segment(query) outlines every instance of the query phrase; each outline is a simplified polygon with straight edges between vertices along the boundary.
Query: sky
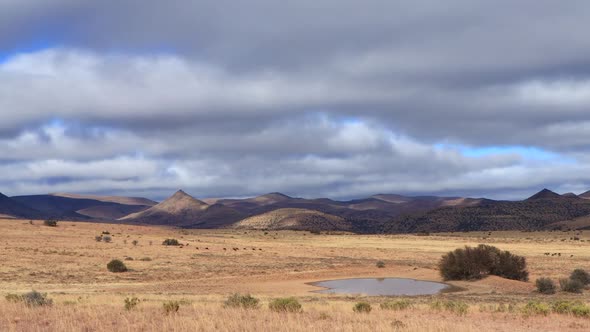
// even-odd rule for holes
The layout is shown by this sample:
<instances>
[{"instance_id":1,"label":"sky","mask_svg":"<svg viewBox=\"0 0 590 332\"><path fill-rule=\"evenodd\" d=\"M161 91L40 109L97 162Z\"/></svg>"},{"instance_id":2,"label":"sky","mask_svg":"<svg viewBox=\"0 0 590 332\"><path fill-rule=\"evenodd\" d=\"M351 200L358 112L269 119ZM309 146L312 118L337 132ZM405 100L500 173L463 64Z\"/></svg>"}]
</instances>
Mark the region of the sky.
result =
<instances>
[{"instance_id":1,"label":"sky","mask_svg":"<svg viewBox=\"0 0 590 332\"><path fill-rule=\"evenodd\" d=\"M503 199L523 199L545 187L561 193L590 191L590 1L524 0L520 1L422 0L309 0L287 1L172 0L164 1L128 0L0 0L0 191L9 196L61 192L131 195L162 199L181 188L197 197L245 197L276 191L299 197L359 198L379 193L484 197Z\"/></svg>"}]
</instances>

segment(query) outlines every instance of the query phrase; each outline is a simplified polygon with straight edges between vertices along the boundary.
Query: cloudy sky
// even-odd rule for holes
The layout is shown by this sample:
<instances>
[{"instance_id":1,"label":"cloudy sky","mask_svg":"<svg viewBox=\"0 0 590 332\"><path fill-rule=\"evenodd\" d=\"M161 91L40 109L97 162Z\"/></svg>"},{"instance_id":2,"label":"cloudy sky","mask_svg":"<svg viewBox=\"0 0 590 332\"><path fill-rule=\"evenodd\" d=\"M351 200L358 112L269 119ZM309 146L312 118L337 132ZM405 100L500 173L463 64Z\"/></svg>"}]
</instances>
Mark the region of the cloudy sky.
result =
<instances>
[{"instance_id":1,"label":"cloudy sky","mask_svg":"<svg viewBox=\"0 0 590 332\"><path fill-rule=\"evenodd\" d=\"M512 199L525 197L545 187L556 191L582 193L590 188L590 1L524 0L520 1L424 0L401 1L381 0L248 0L154 0L0 0L0 192L10 195L57 192L140 195L161 200L180 187L197 197L246 196L275 191L306 197L354 198L380 193L465 195Z\"/></svg>"}]
</instances>

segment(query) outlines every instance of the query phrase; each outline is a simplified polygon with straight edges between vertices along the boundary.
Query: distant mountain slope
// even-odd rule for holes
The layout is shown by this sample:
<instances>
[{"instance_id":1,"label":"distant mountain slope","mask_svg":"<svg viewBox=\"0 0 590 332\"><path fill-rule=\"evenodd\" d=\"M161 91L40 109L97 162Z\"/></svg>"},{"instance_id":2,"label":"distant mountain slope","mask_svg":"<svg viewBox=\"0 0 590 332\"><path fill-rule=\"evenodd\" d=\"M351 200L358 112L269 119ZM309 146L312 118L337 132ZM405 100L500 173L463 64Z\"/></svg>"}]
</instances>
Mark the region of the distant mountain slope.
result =
<instances>
[{"instance_id":1,"label":"distant mountain slope","mask_svg":"<svg viewBox=\"0 0 590 332\"><path fill-rule=\"evenodd\" d=\"M7 217L34 219L43 218L43 213L26 205L19 202L0 193L0 215L6 218Z\"/></svg>"},{"instance_id":2,"label":"distant mountain slope","mask_svg":"<svg viewBox=\"0 0 590 332\"><path fill-rule=\"evenodd\" d=\"M207 199L206 202L221 204L232 208L248 216L255 216L281 209L300 209L316 211L345 219L352 224L355 231L365 233L373 233L381 231L383 224L401 215L425 212L444 206L473 206L480 203L482 199L476 199L456 197L439 197L433 196L411 197L389 194L380 194L367 198L348 201L337 201L326 198L310 199L290 197L279 193L272 193L252 198L240 199Z\"/></svg>"},{"instance_id":3,"label":"distant mountain slope","mask_svg":"<svg viewBox=\"0 0 590 332\"><path fill-rule=\"evenodd\" d=\"M123 205L130 205L153 206L159 203L149 199L140 197L134 197L112 196L84 195L78 194L60 193L49 194L52 196L63 197L67 198L80 199L85 199L104 202L109 203L115 203Z\"/></svg>"},{"instance_id":4,"label":"distant mountain slope","mask_svg":"<svg viewBox=\"0 0 590 332\"><path fill-rule=\"evenodd\" d=\"M590 215L568 220L558 222L552 223L546 226L545 229L550 230L590 230Z\"/></svg>"},{"instance_id":5,"label":"distant mountain slope","mask_svg":"<svg viewBox=\"0 0 590 332\"><path fill-rule=\"evenodd\" d=\"M528 198L527 200L549 199L557 199L562 197L562 196L552 191L547 189L544 189L543 190Z\"/></svg>"},{"instance_id":6,"label":"distant mountain slope","mask_svg":"<svg viewBox=\"0 0 590 332\"><path fill-rule=\"evenodd\" d=\"M219 204L210 205L189 195L180 189L179 191L166 200L144 211L131 214L120 219L122 221L128 221L149 224L201 228L217 228L227 226L247 216L238 211L229 207Z\"/></svg>"},{"instance_id":7,"label":"distant mountain slope","mask_svg":"<svg viewBox=\"0 0 590 332\"><path fill-rule=\"evenodd\" d=\"M92 219L109 220L116 220L124 217L132 213L137 213L145 210L150 208L150 206L140 205L132 205L114 204L110 204L112 205L95 206L75 211L76 213L87 217Z\"/></svg>"},{"instance_id":8,"label":"distant mountain slope","mask_svg":"<svg viewBox=\"0 0 590 332\"><path fill-rule=\"evenodd\" d=\"M278 230L295 230L318 231L324 231L328 230L337 231L351 231L352 227L351 223L340 217L316 211L305 209L287 208L283 208L247 218L231 226L232 228L245 229Z\"/></svg>"},{"instance_id":9,"label":"distant mountain slope","mask_svg":"<svg viewBox=\"0 0 590 332\"><path fill-rule=\"evenodd\" d=\"M103 200L98 200L86 198L75 198L75 194L70 197L51 195L32 195L28 196L16 196L11 198L22 204L35 209L41 211L45 217L53 217L68 220L86 220L95 218L109 220L114 220L130 213L140 211L150 207L143 205L127 205L111 202L107 199Z\"/></svg>"},{"instance_id":10,"label":"distant mountain slope","mask_svg":"<svg viewBox=\"0 0 590 332\"><path fill-rule=\"evenodd\" d=\"M543 191L524 201L502 201L484 200L476 206L458 207L445 207L432 210L421 214L407 215L391 220L383 225L383 231L387 233L432 232L467 231L496 230L540 230L552 223L582 217L590 214L590 201L582 199L564 197Z\"/></svg>"},{"instance_id":11,"label":"distant mountain slope","mask_svg":"<svg viewBox=\"0 0 590 332\"><path fill-rule=\"evenodd\" d=\"M583 193L579 195L578 196L578 197L586 199L590 199L590 191L587 191Z\"/></svg>"}]
</instances>

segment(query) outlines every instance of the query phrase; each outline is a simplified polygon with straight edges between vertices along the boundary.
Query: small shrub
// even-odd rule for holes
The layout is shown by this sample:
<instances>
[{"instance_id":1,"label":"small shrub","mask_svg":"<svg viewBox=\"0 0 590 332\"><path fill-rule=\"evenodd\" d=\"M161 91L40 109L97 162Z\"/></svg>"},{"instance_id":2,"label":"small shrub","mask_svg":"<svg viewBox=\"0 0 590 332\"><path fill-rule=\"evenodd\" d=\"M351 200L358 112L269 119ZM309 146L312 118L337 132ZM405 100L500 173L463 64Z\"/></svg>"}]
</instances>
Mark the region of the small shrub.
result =
<instances>
[{"instance_id":1,"label":"small shrub","mask_svg":"<svg viewBox=\"0 0 590 332\"><path fill-rule=\"evenodd\" d=\"M107 235L105 236L103 236L103 241L107 243L113 242L112 241L112 240L111 236Z\"/></svg>"},{"instance_id":2,"label":"small shrub","mask_svg":"<svg viewBox=\"0 0 590 332\"><path fill-rule=\"evenodd\" d=\"M139 298L135 297L131 297L133 298L126 298L124 301L125 305L125 309L128 311L132 310L137 307L137 306L140 302Z\"/></svg>"},{"instance_id":3,"label":"small shrub","mask_svg":"<svg viewBox=\"0 0 590 332\"><path fill-rule=\"evenodd\" d=\"M582 269L576 269L571 273L570 278L572 280L577 280L579 281L585 286L590 284L590 273Z\"/></svg>"},{"instance_id":4,"label":"small shrub","mask_svg":"<svg viewBox=\"0 0 590 332\"><path fill-rule=\"evenodd\" d=\"M394 300L385 302L380 304L380 308L384 310L403 310L408 309L413 307L413 306L412 302L406 299L402 299L398 300Z\"/></svg>"},{"instance_id":5,"label":"small shrub","mask_svg":"<svg viewBox=\"0 0 590 332\"><path fill-rule=\"evenodd\" d=\"M134 261L134 258L132 257L127 257L123 260L128 261Z\"/></svg>"},{"instance_id":6,"label":"small shrub","mask_svg":"<svg viewBox=\"0 0 590 332\"><path fill-rule=\"evenodd\" d=\"M574 306L573 306L571 310L571 314L577 317L583 317L590 318L590 306L582 304L578 304Z\"/></svg>"},{"instance_id":7,"label":"small shrub","mask_svg":"<svg viewBox=\"0 0 590 332\"><path fill-rule=\"evenodd\" d=\"M177 301L168 301L163 303L163 308L165 313L167 314L176 313L179 311L180 307L180 303Z\"/></svg>"},{"instance_id":8,"label":"small shrub","mask_svg":"<svg viewBox=\"0 0 590 332\"><path fill-rule=\"evenodd\" d=\"M550 312L550 308L547 304L536 301L529 301L521 310L523 314L528 316L533 315L540 315L547 316Z\"/></svg>"},{"instance_id":9,"label":"small shrub","mask_svg":"<svg viewBox=\"0 0 590 332\"><path fill-rule=\"evenodd\" d=\"M175 239L165 239L162 244L166 246L178 246L181 244Z\"/></svg>"},{"instance_id":10,"label":"small shrub","mask_svg":"<svg viewBox=\"0 0 590 332\"><path fill-rule=\"evenodd\" d=\"M438 310L443 310L456 313L456 314L461 315L465 315L467 312L469 307L467 303L459 301L455 301L451 300L447 301L436 300L430 304L431 309Z\"/></svg>"},{"instance_id":11,"label":"small shrub","mask_svg":"<svg viewBox=\"0 0 590 332\"><path fill-rule=\"evenodd\" d=\"M377 261L376 263L376 267L379 268L383 268L385 267L385 263L382 261Z\"/></svg>"},{"instance_id":12,"label":"small shrub","mask_svg":"<svg viewBox=\"0 0 590 332\"><path fill-rule=\"evenodd\" d=\"M543 277L536 280L535 284L538 292L542 294L555 294L556 292L556 288L557 288L554 282L549 278Z\"/></svg>"},{"instance_id":13,"label":"small shrub","mask_svg":"<svg viewBox=\"0 0 590 332\"><path fill-rule=\"evenodd\" d=\"M144 257L139 260L141 261L151 261L153 260L149 257Z\"/></svg>"},{"instance_id":14,"label":"small shrub","mask_svg":"<svg viewBox=\"0 0 590 332\"><path fill-rule=\"evenodd\" d=\"M95 236L95 241L97 242L101 242L103 240L102 236Z\"/></svg>"},{"instance_id":15,"label":"small shrub","mask_svg":"<svg viewBox=\"0 0 590 332\"><path fill-rule=\"evenodd\" d=\"M133 240L132 242L133 246L137 246L139 242L137 240Z\"/></svg>"},{"instance_id":16,"label":"small shrub","mask_svg":"<svg viewBox=\"0 0 590 332\"><path fill-rule=\"evenodd\" d=\"M15 294L11 293L10 293L5 296L6 301L15 303L23 301L22 295Z\"/></svg>"},{"instance_id":17,"label":"small shrub","mask_svg":"<svg viewBox=\"0 0 590 332\"><path fill-rule=\"evenodd\" d=\"M280 298L272 300L269 304L269 310L277 312L290 312L297 313L302 311L302 307L298 300L292 296L288 298Z\"/></svg>"},{"instance_id":18,"label":"small shrub","mask_svg":"<svg viewBox=\"0 0 590 332\"><path fill-rule=\"evenodd\" d=\"M34 290L21 296L21 300L28 306L30 307L43 306L49 306L53 304L53 300L49 299L46 293L40 293Z\"/></svg>"},{"instance_id":19,"label":"small shrub","mask_svg":"<svg viewBox=\"0 0 590 332\"><path fill-rule=\"evenodd\" d=\"M249 294L243 295L237 293L228 297L224 304L225 307L237 308L250 309L254 309L258 308L260 300L254 297Z\"/></svg>"},{"instance_id":20,"label":"small shrub","mask_svg":"<svg viewBox=\"0 0 590 332\"><path fill-rule=\"evenodd\" d=\"M353 311L357 313L370 313L372 310L372 306L367 302L359 302L355 304L353 308Z\"/></svg>"},{"instance_id":21,"label":"small shrub","mask_svg":"<svg viewBox=\"0 0 590 332\"><path fill-rule=\"evenodd\" d=\"M584 289L584 284L580 281L576 279L560 279L560 287L562 291L572 293L582 293L583 287Z\"/></svg>"},{"instance_id":22,"label":"small shrub","mask_svg":"<svg viewBox=\"0 0 590 332\"><path fill-rule=\"evenodd\" d=\"M107 268L110 272L117 273L127 272L129 270L128 269L122 261L115 259L113 260L112 260L107 264Z\"/></svg>"},{"instance_id":23,"label":"small shrub","mask_svg":"<svg viewBox=\"0 0 590 332\"><path fill-rule=\"evenodd\" d=\"M48 219L44 221L44 225L46 226L53 227L57 227L58 221L55 219Z\"/></svg>"},{"instance_id":24,"label":"small shrub","mask_svg":"<svg viewBox=\"0 0 590 332\"><path fill-rule=\"evenodd\" d=\"M561 314L574 314L574 311L578 313L578 314L582 312L587 308L590 312L590 308L581 302L577 301L560 300L555 302L551 304L551 309L554 313Z\"/></svg>"}]
</instances>

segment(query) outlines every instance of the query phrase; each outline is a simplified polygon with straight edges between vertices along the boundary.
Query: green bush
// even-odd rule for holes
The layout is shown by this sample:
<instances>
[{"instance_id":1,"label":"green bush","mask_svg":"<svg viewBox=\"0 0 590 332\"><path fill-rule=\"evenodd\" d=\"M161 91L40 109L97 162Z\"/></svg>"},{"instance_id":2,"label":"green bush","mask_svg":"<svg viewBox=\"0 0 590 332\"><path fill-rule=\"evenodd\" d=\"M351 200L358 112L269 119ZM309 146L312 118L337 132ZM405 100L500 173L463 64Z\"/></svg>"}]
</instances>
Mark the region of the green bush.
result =
<instances>
[{"instance_id":1,"label":"green bush","mask_svg":"<svg viewBox=\"0 0 590 332\"><path fill-rule=\"evenodd\" d=\"M382 261L377 261L376 263L376 267L379 268L383 268L385 267L385 263Z\"/></svg>"},{"instance_id":2,"label":"green bush","mask_svg":"<svg viewBox=\"0 0 590 332\"><path fill-rule=\"evenodd\" d=\"M124 300L125 304L125 308L128 312L129 311L135 308L140 302L139 298L135 297L131 298L127 298Z\"/></svg>"},{"instance_id":3,"label":"green bush","mask_svg":"<svg viewBox=\"0 0 590 332\"><path fill-rule=\"evenodd\" d=\"M279 298L272 300L269 304L269 310L277 312L292 312L297 313L302 311L302 306L296 298L292 297L286 298Z\"/></svg>"},{"instance_id":4,"label":"green bush","mask_svg":"<svg viewBox=\"0 0 590 332\"><path fill-rule=\"evenodd\" d=\"M107 264L107 268L110 272L117 273L127 272L129 270L128 269L122 261L115 259L113 260L112 260Z\"/></svg>"},{"instance_id":5,"label":"green bush","mask_svg":"<svg viewBox=\"0 0 590 332\"><path fill-rule=\"evenodd\" d=\"M443 310L455 313L459 315L465 315L469 309L469 305L465 302L449 300L447 301L436 300L430 304L431 309L438 310Z\"/></svg>"},{"instance_id":6,"label":"green bush","mask_svg":"<svg viewBox=\"0 0 590 332\"><path fill-rule=\"evenodd\" d=\"M590 306L587 305L579 301L572 301L563 300L552 303L551 308L554 313L561 314L569 314L580 317L590 317Z\"/></svg>"},{"instance_id":7,"label":"green bush","mask_svg":"<svg viewBox=\"0 0 590 332\"><path fill-rule=\"evenodd\" d=\"M542 294L555 294L556 292L556 288L557 288L554 282L549 278L543 277L536 280L535 284L538 292Z\"/></svg>"},{"instance_id":8,"label":"green bush","mask_svg":"<svg viewBox=\"0 0 590 332\"><path fill-rule=\"evenodd\" d=\"M572 315L579 317L583 317L590 318L590 306L582 304L579 304L572 307L571 312Z\"/></svg>"},{"instance_id":9,"label":"green bush","mask_svg":"<svg viewBox=\"0 0 590 332\"><path fill-rule=\"evenodd\" d=\"M228 297L224 304L225 307L237 308L250 309L255 309L259 307L259 299L253 297L249 294L243 295L237 293Z\"/></svg>"},{"instance_id":10,"label":"green bush","mask_svg":"<svg viewBox=\"0 0 590 332\"><path fill-rule=\"evenodd\" d=\"M103 241L107 243L110 243L112 241L112 237L108 235L106 235L102 237Z\"/></svg>"},{"instance_id":11,"label":"green bush","mask_svg":"<svg viewBox=\"0 0 590 332\"><path fill-rule=\"evenodd\" d=\"M355 304L353 308L353 311L357 313L370 313L372 310L372 306L367 302L359 302Z\"/></svg>"},{"instance_id":12,"label":"green bush","mask_svg":"<svg viewBox=\"0 0 590 332\"><path fill-rule=\"evenodd\" d=\"M398 300L394 300L385 302L380 304L380 308L384 310L403 310L408 309L413 307L413 305L411 301L406 299L402 299Z\"/></svg>"},{"instance_id":13,"label":"green bush","mask_svg":"<svg viewBox=\"0 0 590 332\"><path fill-rule=\"evenodd\" d=\"M521 310L523 314L528 315L526 316L533 315L540 315L547 316L550 312L550 308L548 304L542 303L538 301L529 301Z\"/></svg>"},{"instance_id":14,"label":"green bush","mask_svg":"<svg viewBox=\"0 0 590 332\"><path fill-rule=\"evenodd\" d=\"M570 278L572 280L577 280L579 281L585 286L590 284L590 273L582 269L576 269L571 273Z\"/></svg>"},{"instance_id":15,"label":"green bush","mask_svg":"<svg viewBox=\"0 0 590 332\"><path fill-rule=\"evenodd\" d=\"M162 244L166 246L179 246L180 244L178 240L174 239L165 239Z\"/></svg>"},{"instance_id":16,"label":"green bush","mask_svg":"<svg viewBox=\"0 0 590 332\"><path fill-rule=\"evenodd\" d=\"M479 279L487 275L494 275L510 279L517 280L528 281L528 272L526 269L526 258L515 255L507 251L502 251L495 247L487 245L480 245L476 247L471 247L459 248L444 255L439 263L439 267L441 275L445 280L470 280Z\"/></svg>"},{"instance_id":17,"label":"green bush","mask_svg":"<svg viewBox=\"0 0 590 332\"><path fill-rule=\"evenodd\" d=\"M584 289L584 284L580 281L576 279L560 279L560 286L561 290L565 292L576 293L582 293L583 287Z\"/></svg>"},{"instance_id":18,"label":"green bush","mask_svg":"<svg viewBox=\"0 0 590 332\"><path fill-rule=\"evenodd\" d=\"M168 314L175 313L179 311L180 307L180 303L177 301L168 301L163 303L163 308L165 313Z\"/></svg>"}]
</instances>

